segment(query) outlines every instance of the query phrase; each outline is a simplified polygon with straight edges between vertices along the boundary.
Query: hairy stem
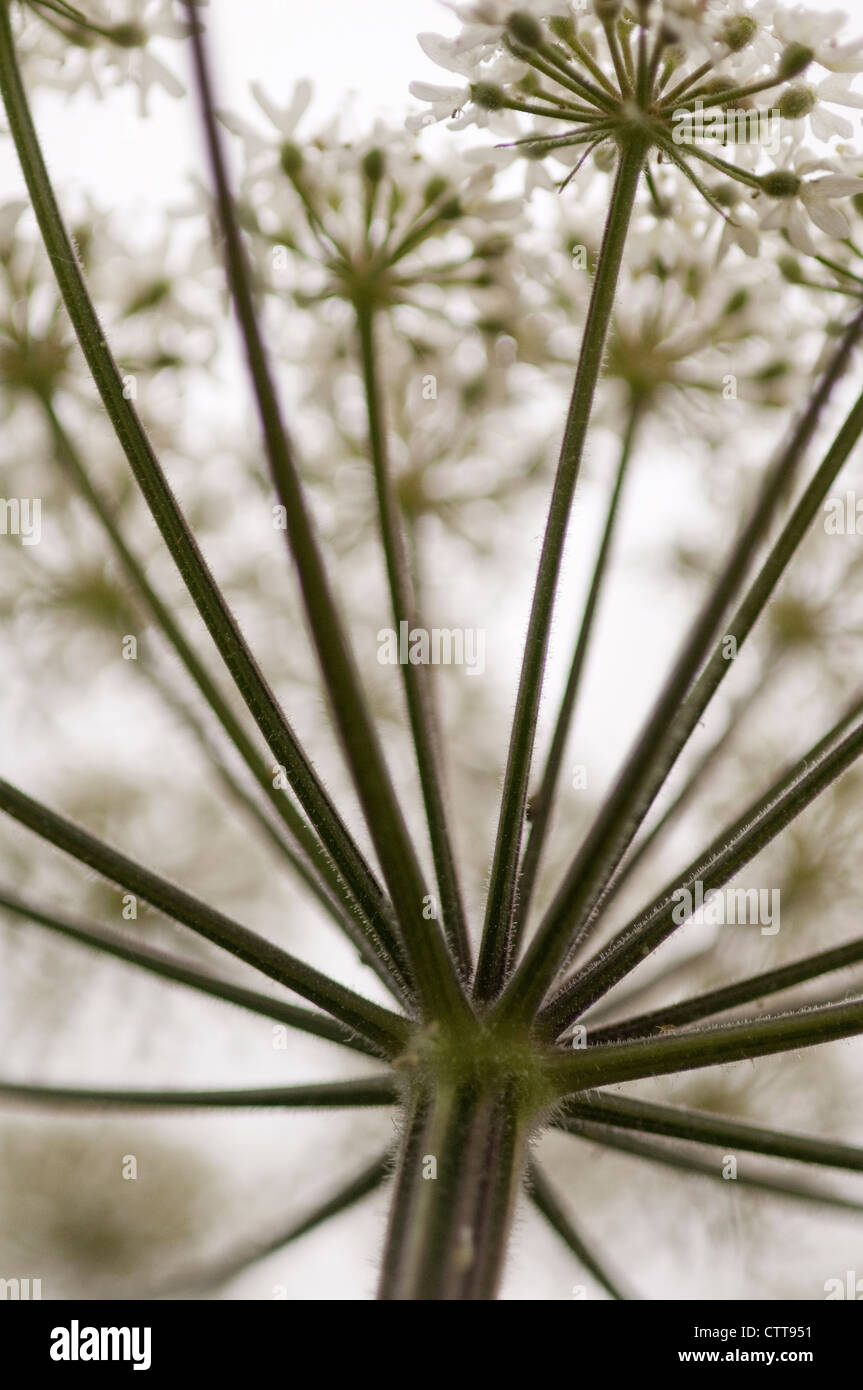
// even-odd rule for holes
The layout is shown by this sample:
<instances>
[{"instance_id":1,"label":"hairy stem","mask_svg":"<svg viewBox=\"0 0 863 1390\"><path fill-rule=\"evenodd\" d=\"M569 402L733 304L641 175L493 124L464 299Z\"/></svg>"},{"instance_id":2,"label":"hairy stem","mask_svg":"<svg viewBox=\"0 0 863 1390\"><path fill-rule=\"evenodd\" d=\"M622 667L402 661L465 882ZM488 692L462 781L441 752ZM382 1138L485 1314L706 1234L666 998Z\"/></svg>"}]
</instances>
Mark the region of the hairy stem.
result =
<instances>
[{"instance_id":1,"label":"hairy stem","mask_svg":"<svg viewBox=\"0 0 863 1390\"><path fill-rule=\"evenodd\" d=\"M312 829L284 792L276 788L270 772L255 746L167 606L153 588L143 566L127 545L108 505L92 483L74 443L62 423L50 398L40 398L59 459L106 533L125 576L187 672L272 807L302 851L298 852L281 838L276 841L310 891L343 930L364 960L404 1003L409 997L406 985L374 924L383 916L383 901L380 896L357 903ZM217 771L223 780L233 781L227 769L217 763ZM391 925L384 923L384 933L391 933Z\"/></svg>"},{"instance_id":2,"label":"hairy stem","mask_svg":"<svg viewBox=\"0 0 863 1390\"><path fill-rule=\"evenodd\" d=\"M470 1083L452 1082L416 1095L403 1140L379 1294L383 1300L473 1301L494 1299L503 1267L516 1194L526 1156L526 1129L514 1096L506 1084L487 1093Z\"/></svg>"},{"instance_id":3,"label":"hairy stem","mask_svg":"<svg viewBox=\"0 0 863 1390\"><path fill-rule=\"evenodd\" d=\"M858 723L846 737L836 743L847 724L847 716L767 789L764 795L729 826L677 878L669 884L640 915L619 931L609 944L591 958L539 1014L540 1031L560 1031L574 1017L618 983L682 925L690 914L679 907L699 882L704 893L720 887L750 861L863 753L863 723Z\"/></svg>"},{"instance_id":4,"label":"hairy stem","mask_svg":"<svg viewBox=\"0 0 863 1390\"><path fill-rule=\"evenodd\" d=\"M725 614L797 468L826 403L846 367L863 329L863 310L854 319L788 441L769 470L752 511L740 531L718 579L697 616L659 696L632 749L615 784L568 869L559 890L498 1006L501 1014L512 1019L530 1018L574 947L596 923L602 897L679 751L676 735L681 706L711 648ZM863 430L863 395L856 402L828 452L829 467L838 471Z\"/></svg>"},{"instance_id":5,"label":"hairy stem","mask_svg":"<svg viewBox=\"0 0 863 1390\"><path fill-rule=\"evenodd\" d=\"M76 1104L98 1107L122 1106L156 1108L358 1108L394 1105L398 1095L398 1089L388 1075L360 1080L300 1085L291 1087L254 1089L185 1091L137 1089L112 1089L44 1086L32 1084L0 1082L0 1098L50 1104Z\"/></svg>"},{"instance_id":6,"label":"hairy stem","mask_svg":"<svg viewBox=\"0 0 863 1390\"><path fill-rule=\"evenodd\" d=\"M554 605L570 513L610 322L621 263L646 149L636 137L621 152L596 271L540 559L526 639L507 762L476 983L477 998L491 1000L503 985L510 948L518 866L532 755Z\"/></svg>"},{"instance_id":7,"label":"hairy stem","mask_svg":"<svg viewBox=\"0 0 863 1390\"><path fill-rule=\"evenodd\" d=\"M406 1019L344 987L291 954L139 864L31 798L4 780L0 780L0 809L56 847L235 956L320 1007L392 1057L399 1051L411 1027Z\"/></svg>"},{"instance_id":8,"label":"hairy stem","mask_svg":"<svg viewBox=\"0 0 863 1390\"><path fill-rule=\"evenodd\" d=\"M85 284L78 258L62 219L29 108L16 57L8 5L0 3L0 92L37 221L71 322L111 424L164 541L217 648L274 757L286 770L287 776L316 831L359 902L374 904L379 915L384 901L379 885L327 794L250 651L212 575L172 491L124 385Z\"/></svg>"},{"instance_id":9,"label":"hairy stem","mask_svg":"<svg viewBox=\"0 0 863 1390\"><path fill-rule=\"evenodd\" d=\"M562 1200L538 1163L534 1159L529 1166L530 1195L533 1204L561 1238L581 1265L586 1269L614 1300L625 1300L627 1296L622 1292L620 1283L609 1271L576 1228Z\"/></svg>"},{"instance_id":10,"label":"hairy stem","mask_svg":"<svg viewBox=\"0 0 863 1390\"><path fill-rule=\"evenodd\" d=\"M469 939L444 800L442 763L428 668L408 662L401 665L402 676L440 894L443 927L453 955L466 979L471 967ZM404 620L410 630L419 622L405 538L391 474L373 308L365 305L357 307L357 325L367 409L370 453L374 470L380 526L396 632Z\"/></svg>"},{"instance_id":11,"label":"hairy stem","mask_svg":"<svg viewBox=\"0 0 863 1390\"><path fill-rule=\"evenodd\" d=\"M531 799L531 825L520 869L518 897L511 947L512 956L516 954L526 925L538 871L550 824L556 791L567 743L571 736L574 714L593 631L600 596L607 571L623 487L631 459L640 416L639 404L635 399L631 405L623 438L618 468L607 511L606 520L588 593L571 665L538 792Z\"/></svg>"},{"instance_id":12,"label":"hairy stem","mask_svg":"<svg viewBox=\"0 0 863 1390\"><path fill-rule=\"evenodd\" d=\"M629 1097L590 1091L583 1096L567 1101L565 1111L567 1117L585 1119L621 1128L704 1144L712 1144L731 1151L739 1149L785 1159L863 1173L863 1148L834 1141L788 1133L735 1120L731 1117L648 1102Z\"/></svg>"},{"instance_id":13,"label":"hairy stem","mask_svg":"<svg viewBox=\"0 0 863 1390\"><path fill-rule=\"evenodd\" d=\"M286 534L296 567L308 621L336 726L400 926L400 938L412 983L428 1017L465 1016L469 1009L453 963L439 931L429 931L421 914L426 893L422 871L390 777L380 740L331 588L304 495L292 443L284 421L254 305L249 269L231 196L202 31L194 22L196 5L185 0L191 26L192 55L224 249L228 282L244 344L272 481L286 517Z\"/></svg>"},{"instance_id":14,"label":"hairy stem","mask_svg":"<svg viewBox=\"0 0 863 1390\"><path fill-rule=\"evenodd\" d=\"M18 917L56 932L63 937L127 962L164 979L179 983L287 1026L372 1056L378 1056L378 1050L335 1019L220 979L205 972L196 965L180 960L154 948L135 945L126 937L72 917L56 908L48 909L23 899L11 890L0 886L0 908Z\"/></svg>"}]
</instances>

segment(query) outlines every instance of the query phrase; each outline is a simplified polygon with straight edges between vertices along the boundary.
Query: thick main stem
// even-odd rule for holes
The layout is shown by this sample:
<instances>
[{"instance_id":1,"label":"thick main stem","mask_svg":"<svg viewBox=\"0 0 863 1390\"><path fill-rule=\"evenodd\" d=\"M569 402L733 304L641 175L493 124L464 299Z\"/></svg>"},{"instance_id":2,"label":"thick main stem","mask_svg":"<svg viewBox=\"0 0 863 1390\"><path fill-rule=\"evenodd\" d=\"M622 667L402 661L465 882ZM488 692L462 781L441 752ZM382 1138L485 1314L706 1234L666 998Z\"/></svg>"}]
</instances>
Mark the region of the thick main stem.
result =
<instances>
[{"instance_id":1,"label":"thick main stem","mask_svg":"<svg viewBox=\"0 0 863 1390\"><path fill-rule=\"evenodd\" d=\"M571 507L604 351L627 234L646 148L640 135L633 135L621 153L595 276L541 554L525 646L505 778L476 983L477 998L492 1000L503 985L509 953L519 856L531 762L553 610Z\"/></svg>"},{"instance_id":2,"label":"thick main stem","mask_svg":"<svg viewBox=\"0 0 863 1390\"><path fill-rule=\"evenodd\" d=\"M528 1122L511 1083L504 1080L485 1088L471 1080L418 1088L405 1128L378 1297L387 1301L491 1301L496 1295L506 1254L515 1200L527 1157Z\"/></svg>"}]
</instances>

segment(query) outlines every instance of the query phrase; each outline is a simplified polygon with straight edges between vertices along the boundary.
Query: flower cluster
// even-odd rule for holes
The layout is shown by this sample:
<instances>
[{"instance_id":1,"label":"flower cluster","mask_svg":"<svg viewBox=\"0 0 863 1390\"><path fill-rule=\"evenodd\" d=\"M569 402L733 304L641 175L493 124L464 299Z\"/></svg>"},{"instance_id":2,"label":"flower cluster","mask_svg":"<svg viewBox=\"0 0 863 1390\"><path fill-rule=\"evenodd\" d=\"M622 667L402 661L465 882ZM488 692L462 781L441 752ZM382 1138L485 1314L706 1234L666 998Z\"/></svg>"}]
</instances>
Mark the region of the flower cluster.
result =
<instances>
[{"instance_id":1,"label":"flower cluster","mask_svg":"<svg viewBox=\"0 0 863 1390\"><path fill-rule=\"evenodd\" d=\"M701 199L683 195L670 217L645 206L635 221L623 263L606 355L598 418L619 421L621 405L670 419L679 428L681 412L699 440L729 440L734 422L743 425L739 410L732 416L724 403L738 401L757 407L787 406L801 397L836 304L789 291L784 261L765 254L755 261L728 247ZM544 289L547 356L566 365L569 375L576 360L599 246L600 219L583 197L576 206L557 198L552 215L544 219L538 252L528 263ZM782 336L774 331L781 321Z\"/></svg>"},{"instance_id":2,"label":"flower cluster","mask_svg":"<svg viewBox=\"0 0 863 1390\"><path fill-rule=\"evenodd\" d=\"M236 116L224 115L225 124L243 140L244 164L240 189L244 222L251 234L259 272L266 281L307 305L332 300L388 311L406 306L440 315L444 296L448 315L469 322L498 319L505 311L514 273L513 240L521 219L522 199L496 196L494 161L478 165L462 158L431 161L404 132L378 124L366 137L345 142L337 125L301 142L296 130L312 96L308 84L300 84L287 107L276 106L257 85L252 92L274 130L268 138Z\"/></svg>"},{"instance_id":3,"label":"flower cluster","mask_svg":"<svg viewBox=\"0 0 863 1390\"><path fill-rule=\"evenodd\" d=\"M373 507L368 491L367 426L359 376L357 315L374 312L384 381L395 484L410 535L430 517L480 548L488 528L472 524L519 494L539 468L547 424L520 439L515 417L522 421L527 388L520 365L547 361L545 323L538 310L544 292L521 264L527 213L522 198L501 194L497 161L431 156L415 137L379 123L366 134L343 140L340 121L303 138L299 130L311 100L310 85L301 82L285 106L275 105L258 85L252 93L272 129L268 136L231 113L221 119L242 143L239 210L260 291L266 299L271 342L282 364L294 368L306 442L307 478L321 484L323 528L337 549L348 552L369 532ZM333 494L333 460L337 458L339 484Z\"/></svg>"},{"instance_id":4,"label":"flower cluster","mask_svg":"<svg viewBox=\"0 0 863 1390\"><path fill-rule=\"evenodd\" d=\"M188 253L179 248L169 227L148 239L139 236L133 250L127 230L97 207L87 203L72 221L73 240L130 391L168 368L176 372L210 362L216 347L217 325L189 267ZM92 391L73 346L74 338L39 237L23 202L12 200L0 205L0 364L3 384L0 393L0 414L6 416L26 398L50 402L62 392L92 402Z\"/></svg>"},{"instance_id":5,"label":"flower cluster","mask_svg":"<svg viewBox=\"0 0 863 1390\"><path fill-rule=\"evenodd\" d=\"M863 107L863 94L853 87L853 77L863 69L863 43L842 41L843 16L814 13L800 6L779 12L766 0L754 4L724 0L638 0L628 9L618 0L594 0L590 9L569 0L537 0L517 8L503 0L453 5L462 23L458 36L420 35L426 55L459 76L459 85L412 84L412 94L429 105L413 125L449 118L454 129L476 124L507 144L509 158L520 152L539 162L551 157L566 169L566 183L591 155L610 168L621 145L639 144L646 155L646 185L655 199L656 165L671 164L746 240L750 251L758 230L784 230L802 252L813 254L813 227L832 238L848 235L841 201L857 192L859 184L842 147L817 148L818 142L850 138L856 127L836 109ZM740 188L729 209L728 182ZM811 134L815 149L802 143Z\"/></svg>"},{"instance_id":6,"label":"flower cluster","mask_svg":"<svg viewBox=\"0 0 863 1390\"><path fill-rule=\"evenodd\" d=\"M175 97L183 95L184 85L156 50L160 39L180 39L186 34L185 7L176 0L86 0L85 9L64 0L24 0L18 11L16 40L30 80L74 94L83 90L102 95L107 88L128 83L138 88L142 113L146 111L150 91L158 88Z\"/></svg>"}]
</instances>

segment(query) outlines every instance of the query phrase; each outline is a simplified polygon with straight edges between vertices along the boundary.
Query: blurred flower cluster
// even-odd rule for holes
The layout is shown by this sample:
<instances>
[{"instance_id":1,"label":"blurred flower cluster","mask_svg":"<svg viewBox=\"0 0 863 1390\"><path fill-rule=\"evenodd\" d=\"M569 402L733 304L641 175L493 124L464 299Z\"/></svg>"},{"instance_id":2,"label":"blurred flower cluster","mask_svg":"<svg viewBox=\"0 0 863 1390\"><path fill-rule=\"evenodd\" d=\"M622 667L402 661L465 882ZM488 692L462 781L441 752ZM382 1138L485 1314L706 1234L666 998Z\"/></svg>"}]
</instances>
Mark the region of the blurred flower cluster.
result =
<instances>
[{"instance_id":1,"label":"blurred flower cluster","mask_svg":"<svg viewBox=\"0 0 863 1390\"><path fill-rule=\"evenodd\" d=\"M62 91L71 96L83 93L100 96L111 87L128 84L137 90L141 113L146 113L151 92L157 88L174 97L182 96L186 88L175 72L176 59L162 57L160 40L180 40L187 32L184 6L177 0L86 0L82 7L63 0L20 0L14 8L16 35L30 82Z\"/></svg>"}]
</instances>

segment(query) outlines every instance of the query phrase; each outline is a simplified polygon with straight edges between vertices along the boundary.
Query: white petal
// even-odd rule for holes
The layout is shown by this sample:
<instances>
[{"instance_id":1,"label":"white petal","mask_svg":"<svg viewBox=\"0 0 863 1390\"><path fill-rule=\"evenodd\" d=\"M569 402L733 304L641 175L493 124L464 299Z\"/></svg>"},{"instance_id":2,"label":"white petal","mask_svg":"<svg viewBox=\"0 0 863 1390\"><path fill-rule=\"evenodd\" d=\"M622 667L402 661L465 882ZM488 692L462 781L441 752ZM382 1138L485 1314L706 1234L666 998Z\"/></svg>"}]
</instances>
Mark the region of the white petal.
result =
<instances>
[{"instance_id":1,"label":"white petal","mask_svg":"<svg viewBox=\"0 0 863 1390\"><path fill-rule=\"evenodd\" d=\"M410 114L405 121L405 128L409 134L416 135L420 133L430 125L444 117L435 117L429 112Z\"/></svg>"},{"instance_id":2,"label":"white petal","mask_svg":"<svg viewBox=\"0 0 863 1390\"><path fill-rule=\"evenodd\" d=\"M419 81L409 83L409 93L419 100L435 104L439 103L453 109L462 105L467 98L468 92L467 88L445 86Z\"/></svg>"},{"instance_id":3,"label":"white petal","mask_svg":"<svg viewBox=\"0 0 863 1390\"><path fill-rule=\"evenodd\" d=\"M850 227L847 219L840 209L825 201L808 201L806 205L809 216L814 223L829 236L841 239L850 236Z\"/></svg>"},{"instance_id":4,"label":"white petal","mask_svg":"<svg viewBox=\"0 0 863 1390\"><path fill-rule=\"evenodd\" d=\"M839 175L827 175L805 185L802 194L804 201L813 196L818 199L851 196L863 191L863 180Z\"/></svg>"},{"instance_id":5,"label":"white petal","mask_svg":"<svg viewBox=\"0 0 863 1390\"><path fill-rule=\"evenodd\" d=\"M827 110L822 105L817 105L810 114L811 129L818 139L828 141L834 134L846 139L853 135L854 128L851 122L832 111Z\"/></svg>"},{"instance_id":6,"label":"white petal","mask_svg":"<svg viewBox=\"0 0 863 1390\"><path fill-rule=\"evenodd\" d=\"M761 227L766 230L778 230L786 226L789 214L788 206L785 200L778 200L775 204L764 216L761 220Z\"/></svg>"},{"instance_id":7,"label":"white petal","mask_svg":"<svg viewBox=\"0 0 863 1390\"><path fill-rule=\"evenodd\" d=\"M729 239L733 239L743 252L749 257L756 258L759 253L759 238L755 228L747 225L738 224L734 226L726 226L726 232L723 232L723 242L727 231Z\"/></svg>"},{"instance_id":8,"label":"white petal","mask_svg":"<svg viewBox=\"0 0 863 1390\"><path fill-rule=\"evenodd\" d=\"M293 96L284 118L285 127L290 127L284 133L292 135L311 102L313 94L313 85L308 79L301 79L296 84Z\"/></svg>"},{"instance_id":9,"label":"white petal","mask_svg":"<svg viewBox=\"0 0 863 1390\"><path fill-rule=\"evenodd\" d=\"M419 44L425 54L438 65L463 76L468 76L475 65L473 56L464 52L457 40L433 33L422 33L417 36Z\"/></svg>"},{"instance_id":10,"label":"white petal","mask_svg":"<svg viewBox=\"0 0 863 1390\"><path fill-rule=\"evenodd\" d=\"M817 255L817 247L811 235L806 217L800 204L796 202L790 211L787 223L787 231L792 245L805 255Z\"/></svg>"},{"instance_id":11,"label":"white petal","mask_svg":"<svg viewBox=\"0 0 863 1390\"><path fill-rule=\"evenodd\" d=\"M230 133L235 135L247 142L250 148L258 152L269 148L268 144L254 128L242 118L232 112L219 110L217 114L220 122Z\"/></svg>"},{"instance_id":12,"label":"white petal","mask_svg":"<svg viewBox=\"0 0 863 1390\"><path fill-rule=\"evenodd\" d=\"M289 138L293 135L301 117L310 103L312 94L311 84L303 79L296 84L293 97L287 109L280 107L268 96L259 82L252 83L251 91L256 103L283 137Z\"/></svg>"},{"instance_id":13,"label":"white petal","mask_svg":"<svg viewBox=\"0 0 863 1390\"><path fill-rule=\"evenodd\" d=\"M820 100L856 108L863 108L863 94L850 88L847 78L835 75L826 79L818 85L817 91Z\"/></svg>"}]
</instances>

